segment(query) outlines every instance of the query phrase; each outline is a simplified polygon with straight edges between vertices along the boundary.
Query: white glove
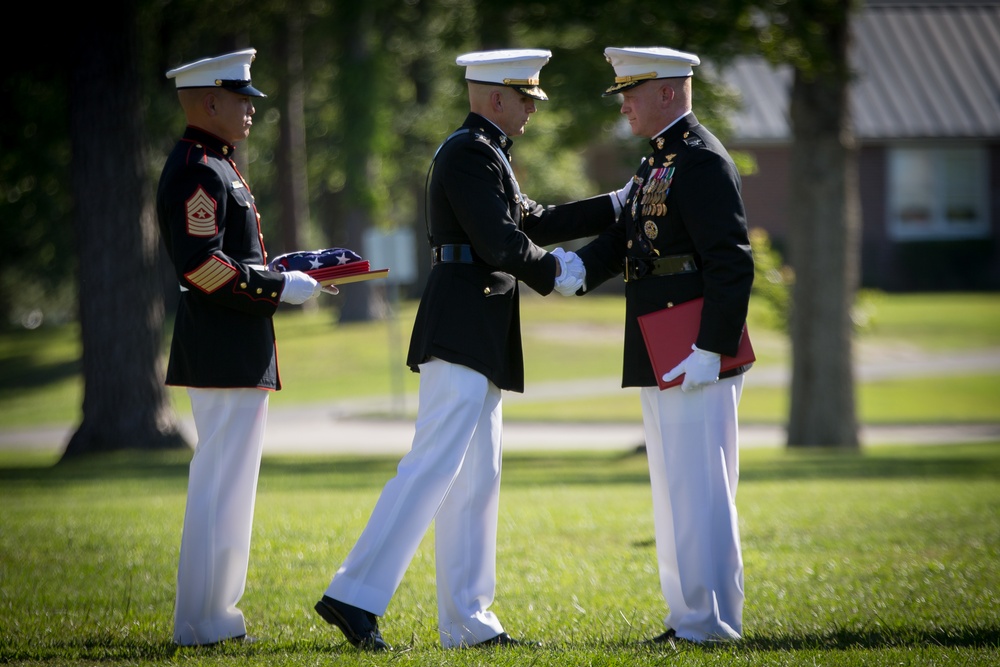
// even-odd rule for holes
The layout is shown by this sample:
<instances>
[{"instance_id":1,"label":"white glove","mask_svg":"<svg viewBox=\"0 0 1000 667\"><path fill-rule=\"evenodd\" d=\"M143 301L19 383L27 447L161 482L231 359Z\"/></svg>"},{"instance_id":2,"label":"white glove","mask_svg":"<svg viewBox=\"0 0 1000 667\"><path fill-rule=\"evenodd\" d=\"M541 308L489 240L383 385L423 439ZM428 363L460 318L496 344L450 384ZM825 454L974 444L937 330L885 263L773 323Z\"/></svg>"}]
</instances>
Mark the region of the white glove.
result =
<instances>
[{"instance_id":1,"label":"white glove","mask_svg":"<svg viewBox=\"0 0 1000 667\"><path fill-rule=\"evenodd\" d=\"M572 296L582 287L586 274L586 269L581 259L572 251L568 252L559 247L551 251L559 263L561 271L555 280L554 289L564 296Z\"/></svg>"},{"instance_id":2,"label":"white glove","mask_svg":"<svg viewBox=\"0 0 1000 667\"><path fill-rule=\"evenodd\" d=\"M280 301L295 305L300 304L317 295L322 289L320 283L305 273L300 271L292 271L284 273L284 279L285 283L281 294Z\"/></svg>"},{"instance_id":3,"label":"white glove","mask_svg":"<svg viewBox=\"0 0 1000 667\"><path fill-rule=\"evenodd\" d=\"M624 187L616 191L610 193L614 209L615 217L617 218L623 208L626 201L633 182L631 177Z\"/></svg>"},{"instance_id":4,"label":"white glove","mask_svg":"<svg viewBox=\"0 0 1000 667\"><path fill-rule=\"evenodd\" d=\"M721 354L702 350L692 344L693 352L683 361L670 371L662 376L663 382L669 382L684 374L685 376L680 389L686 392L718 381L721 362Z\"/></svg>"}]
</instances>

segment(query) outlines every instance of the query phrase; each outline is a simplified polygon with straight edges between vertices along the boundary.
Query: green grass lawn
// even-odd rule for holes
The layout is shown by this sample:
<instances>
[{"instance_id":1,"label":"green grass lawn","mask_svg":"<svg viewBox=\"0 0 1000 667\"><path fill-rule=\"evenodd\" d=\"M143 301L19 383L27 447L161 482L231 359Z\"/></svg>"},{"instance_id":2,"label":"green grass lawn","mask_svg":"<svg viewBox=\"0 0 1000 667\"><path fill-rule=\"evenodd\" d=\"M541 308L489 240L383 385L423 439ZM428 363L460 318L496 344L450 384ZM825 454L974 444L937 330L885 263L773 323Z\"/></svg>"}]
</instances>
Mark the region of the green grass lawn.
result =
<instances>
[{"instance_id":1,"label":"green grass lawn","mask_svg":"<svg viewBox=\"0 0 1000 667\"><path fill-rule=\"evenodd\" d=\"M396 652L376 657L358 653L313 613L312 607L364 525L382 485L394 472L396 458L324 457L266 457L261 470L248 586L241 605L252 633L268 640L252 646L178 650L170 644L174 578L185 495L187 455L180 453L116 454L50 467L0 454L0 663L24 665L459 665L873 665L983 665L1000 663L1000 444L869 448L859 454L752 450L742 453L738 499L746 573L745 640L722 648L645 649L636 643L661 632L665 606L659 593L646 462L641 455L613 453L507 454L501 496L497 598L492 607L512 634L544 641L543 649L501 652L443 651L437 643L432 532L427 535L383 621L383 633Z\"/></svg>"},{"instance_id":2,"label":"green grass lawn","mask_svg":"<svg viewBox=\"0 0 1000 667\"><path fill-rule=\"evenodd\" d=\"M133 666L138 665L610 665L1000 665L1000 442L971 445L868 447L854 453L749 449L741 453L740 516L746 573L745 640L718 648L644 649L637 642L660 633L666 609L658 589L647 469L643 456L613 452L507 454L502 487L496 610L512 634L545 641L542 650L444 652L437 643L432 531L419 550L381 625L395 653L376 657L358 653L314 614L311 607L359 534L385 481L393 475L397 457L267 457L262 464L248 586L241 606L260 645L179 650L170 643L175 572L190 452L129 452L52 465L52 453L0 452L0 664ZM416 304L406 302L393 320L338 326L329 311L284 313L276 321L285 389L271 398L273 407L416 390L418 376L400 369ZM619 376L623 302L616 297L558 300L525 297L522 310L528 386ZM872 302L871 320L856 340L860 359L1000 349L1000 294L887 295ZM0 334L0 428L75 421L81 400L77 335L71 326ZM1000 421L1000 373L987 369L950 376L862 382L858 387L859 413L864 422ZM636 396L619 390L610 395L566 400L511 401L504 406L506 419L639 420ZM788 402L785 389L748 383L740 409L743 421L782 422ZM755 310L749 319L761 374L788 364L788 337L763 325ZM186 409L184 393L173 392L177 406Z\"/></svg>"},{"instance_id":3,"label":"green grass lawn","mask_svg":"<svg viewBox=\"0 0 1000 667\"><path fill-rule=\"evenodd\" d=\"M394 318L339 326L330 310L280 312L276 319L283 389L271 398L271 408L371 396L416 392L419 377L404 367L404 359L417 303L404 301ZM613 295L570 299L542 298L524 289L522 320L527 390L551 382L620 377L624 299ZM972 294L934 294L880 295L867 301L869 322L856 338L855 355L861 360L907 355L968 353L977 350L1000 350L1000 293ZM0 428L78 422L82 398L76 325L0 333ZM863 422L1000 422L1000 372L988 370L952 376L858 383L858 413ZM602 396L528 402L506 402L505 419L596 420L633 421L639 418L638 402L631 393L614 391ZM789 346L786 334L768 328L760 305L752 301L749 326L761 370L788 366ZM787 420L788 398L785 388L759 387L744 393L740 418L748 422L782 423ZM184 391L171 390L174 406L184 415L189 408Z\"/></svg>"}]
</instances>

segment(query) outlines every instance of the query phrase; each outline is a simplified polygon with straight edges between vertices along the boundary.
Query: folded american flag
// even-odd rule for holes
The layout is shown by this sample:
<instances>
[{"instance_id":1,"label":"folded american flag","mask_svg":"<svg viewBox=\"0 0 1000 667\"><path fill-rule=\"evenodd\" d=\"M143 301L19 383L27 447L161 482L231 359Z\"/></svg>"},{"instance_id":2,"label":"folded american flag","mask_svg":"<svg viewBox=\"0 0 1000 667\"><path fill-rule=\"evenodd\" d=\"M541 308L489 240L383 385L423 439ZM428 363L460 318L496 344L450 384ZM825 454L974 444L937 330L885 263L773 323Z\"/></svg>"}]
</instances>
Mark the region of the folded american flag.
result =
<instances>
[{"instance_id":1,"label":"folded american flag","mask_svg":"<svg viewBox=\"0 0 1000 667\"><path fill-rule=\"evenodd\" d=\"M274 271L284 272L289 271L303 271L315 277L314 272L334 273L339 274L346 272L350 273L369 270L369 263L354 251L344 248L330 248L314 251L299 251L281 255L273 259L269 264L269 268Z\"/></svg>"}]
</instances>

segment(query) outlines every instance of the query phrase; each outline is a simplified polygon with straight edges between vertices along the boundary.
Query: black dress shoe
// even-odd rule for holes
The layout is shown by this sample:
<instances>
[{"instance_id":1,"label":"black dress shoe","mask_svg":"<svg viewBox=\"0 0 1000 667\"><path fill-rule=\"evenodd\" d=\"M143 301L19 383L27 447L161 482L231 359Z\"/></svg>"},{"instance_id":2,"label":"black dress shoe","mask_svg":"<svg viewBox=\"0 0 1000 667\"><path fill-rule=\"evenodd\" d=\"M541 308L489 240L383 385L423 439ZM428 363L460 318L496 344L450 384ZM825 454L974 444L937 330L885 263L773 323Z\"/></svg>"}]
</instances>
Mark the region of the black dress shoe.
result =
<instances>
[{"instance_id":1,"label":"black dress shoe","mask_svg":"<svg viewBox=\"0 0 1000 667\"><path fill-rule=\"evenodd\" d=\"M237 644L255 644L263 640L254 636L244 634L219 640L219 641L209 643L192 645L205 648L210 647L216 647L224 645Z\"/></svg>"},{"instance_id":2,"label":"black dress shoe","mask_svg":"<svg viewBox=\"0 0 1000 667\"><path fill-rule=\"evenodd\" d=\"M508 633L504 632L490 639L472 645L472 648L507 647L517 647L538 648L542 646L541 642L537 642L513 639Z\"/></svg>"},{"instance_id":3,"label":"black dress shoe","mask_svg":"<svg viewBox=\"0 0 1000 667\"><path fill-rule=\"evenodd\" d=\"M376 616L369 612L326 596L325 596L313 607L323 619L330 624L338 627L352 645L363 650L375 652L391 650L390 646L385 642L380 633Z\"/></svg>"},{"instance_id":4,"label":"black dress shoe","mask_svg":"<svg viewBox=\"0 0 1000 667\"><path fill-rule=\"evenodd\" d=\"M659 645L666 644L674 648L678 639L676 632L673 628L668 628L665 632L651 639L642 643L649 645Z\"/></svg>"}]
</instances>

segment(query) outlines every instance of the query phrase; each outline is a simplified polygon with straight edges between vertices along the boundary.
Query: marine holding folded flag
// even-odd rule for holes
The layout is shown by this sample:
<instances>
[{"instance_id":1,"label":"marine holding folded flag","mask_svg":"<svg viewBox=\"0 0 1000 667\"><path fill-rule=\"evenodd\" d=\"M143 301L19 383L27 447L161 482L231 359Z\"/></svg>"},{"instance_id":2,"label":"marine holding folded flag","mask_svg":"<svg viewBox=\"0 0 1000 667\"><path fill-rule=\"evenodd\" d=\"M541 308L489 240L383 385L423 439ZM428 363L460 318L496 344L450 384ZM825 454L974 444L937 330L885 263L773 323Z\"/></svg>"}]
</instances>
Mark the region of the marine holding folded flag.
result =
<instances>
[{"instance_id":1,"label":"marine holding folded flag","mask_svg":"<svg viewBox=\"0 0 1000 667\"><path fill-rule=\"evenodd\" d=\"M282 273L265 269L267 259L253 195L233 162L234 145L248 137L255 109L253 99L265 96L251 84L250 69L256 50L248 49L187 64L166 73L174 81L188 126L164 164L157 195L157 214L161 235L175 269L182 293L176 316L166 379L167 384L187 387L199 439L189 468L189 482L177 577L173 642L182 645L203 645L246 638L246 623L237 605L245 588L254 505L269 392L280 389L272 316L281 302L301 304L322 290L318 282L301 271Z\"/></svg>"},{"instance_id":2,"label":"marine holding folded flag","mask_svg":"<svg viewBox=\"0 0 1000 667\"><path fill-rule=\"evenodd\" d=\"M622 272L627 283L623 386L639 386L654 507L654 522L661 588L669 609L664 632L651 641L658 643L681 639L694 642L725 641L742 637L743 567L735 499L738 477L738 434L737 411L747 365L720 374L720 355L736 356L746 318L754 271L738 172L725 148L692 113L691 80L698 56L664 47L637 48L607 48L604 54L615 70L615 82L604 95L622 94L621 113L627 117L634 135L650 138L651 152L641 160L617 223L577 252L587 268L583 294ZM700 297L704 298L697 338L689 356L662 378L668 382L684 373L682 387L659 390L637 318Z\"/></svg>"},{"instance_id":3,"label":"marine holding folded flag","mask_svg":"<svg viewBox=\"0 0 1000 667\"><path fill-rule=\"evenodd\" d=\"M514 646L524 642L511 638L490 608L495 594L495 557L501 465L501 390L523 391L523 365L519 320L519 280L544 296L557 286L575 291L582 283L582 268L576 255L558 248L551 253L538 246L596 234L614 222L619 206L615 193L557 206L541 206L521 192L510 163L511 138L522 134L537 100L547 99L539 84L540 71L551 55L548 51L528 49L468 53L455 61L465 68L471 110L462 126L444 141L432 161L427 197L429 204L428 234L433 265L414 323L407 364L420 374L419 404L412 449L400 462L396 476L387 483L360 538L338 570L315 610L328 622L338 626L354 645L373 652L390 648L379 632L377 617L383 615L427 529L434 520L440 642L445 647Z\"/></svg>"}]
</instances>

